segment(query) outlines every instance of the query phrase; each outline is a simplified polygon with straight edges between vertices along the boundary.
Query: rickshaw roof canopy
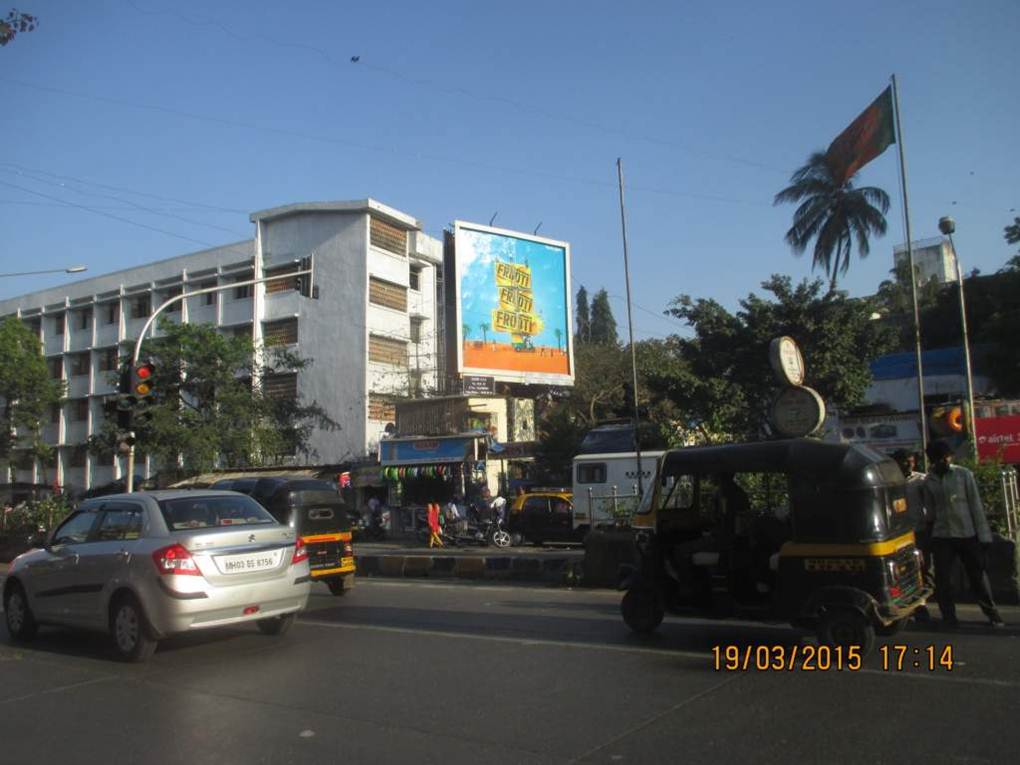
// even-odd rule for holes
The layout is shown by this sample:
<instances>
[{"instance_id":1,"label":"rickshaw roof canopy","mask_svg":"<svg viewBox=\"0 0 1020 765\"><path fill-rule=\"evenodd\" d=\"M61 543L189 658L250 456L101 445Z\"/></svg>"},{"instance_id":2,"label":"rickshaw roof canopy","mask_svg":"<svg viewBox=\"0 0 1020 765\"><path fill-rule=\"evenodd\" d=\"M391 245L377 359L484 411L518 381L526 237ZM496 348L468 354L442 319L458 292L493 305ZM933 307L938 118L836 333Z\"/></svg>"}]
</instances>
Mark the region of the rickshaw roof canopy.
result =
<instances>
[{"instance_id":1,"label":"rickshaw roof canopy","mask_svg":"<svg viewBox=\"0 0 1020 765\"><path fill-rule=\"evenodd\" d=\"M662 458L662 472L664 476L692 473L706 474L721 473L782 473L794 476L809 476L817 480L874 485L887 483L903 476L891 459L863 445L830 443L809 439L791 439L785 440L690 447L668 451Z\"/></svg>"}]
</instances>

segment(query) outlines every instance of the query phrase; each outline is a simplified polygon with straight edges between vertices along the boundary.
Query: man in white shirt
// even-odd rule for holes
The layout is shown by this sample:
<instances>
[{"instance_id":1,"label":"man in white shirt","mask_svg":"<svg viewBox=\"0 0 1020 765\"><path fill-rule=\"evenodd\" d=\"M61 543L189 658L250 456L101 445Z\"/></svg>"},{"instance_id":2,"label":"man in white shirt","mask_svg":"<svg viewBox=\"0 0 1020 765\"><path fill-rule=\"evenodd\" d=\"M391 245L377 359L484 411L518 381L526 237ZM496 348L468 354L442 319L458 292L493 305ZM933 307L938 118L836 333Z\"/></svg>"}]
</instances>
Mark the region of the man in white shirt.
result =
<instances>
[{"instance_id":1,"label":"man in white shirt","mask_svg":"<svg viewBox=\"0 0 1020 765\"><path fill-rule=\"evenodd\" d=\"M986 550L991 546L992 538L973 473L968 469L952 464L952 448L944 441L935 441L928 446L928 455L933 467L923 483L925 505L931 513L931 547L935 563L936 596L944 623L953 628L957 623L951 578L953 566L958 556L964 566L971 589L980 607L992 626L1003 627L1004 623L995 605L985 567Z\"/></svg>"}]
</instances>

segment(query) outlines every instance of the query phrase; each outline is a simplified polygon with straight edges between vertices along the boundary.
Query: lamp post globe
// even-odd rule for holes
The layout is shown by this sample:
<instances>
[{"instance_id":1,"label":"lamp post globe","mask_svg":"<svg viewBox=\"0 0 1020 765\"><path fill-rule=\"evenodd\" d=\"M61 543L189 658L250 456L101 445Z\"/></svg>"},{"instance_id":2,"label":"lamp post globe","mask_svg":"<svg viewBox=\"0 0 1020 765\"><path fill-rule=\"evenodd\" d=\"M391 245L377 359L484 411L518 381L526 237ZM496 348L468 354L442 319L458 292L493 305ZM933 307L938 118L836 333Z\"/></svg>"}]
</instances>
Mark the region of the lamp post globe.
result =
<instances>
[{"instance_id":1,"label":"lamp post globe","mask_svg":"<svg viewBox=\"0 0 1020 765\"><path fill-rule=\"evenodd\" d=\"M944 235L951 236L955 231L955 222L953 218L949 216L944 216L939 219L938 224L940 232Z\"/></svg>"}]
</instances>

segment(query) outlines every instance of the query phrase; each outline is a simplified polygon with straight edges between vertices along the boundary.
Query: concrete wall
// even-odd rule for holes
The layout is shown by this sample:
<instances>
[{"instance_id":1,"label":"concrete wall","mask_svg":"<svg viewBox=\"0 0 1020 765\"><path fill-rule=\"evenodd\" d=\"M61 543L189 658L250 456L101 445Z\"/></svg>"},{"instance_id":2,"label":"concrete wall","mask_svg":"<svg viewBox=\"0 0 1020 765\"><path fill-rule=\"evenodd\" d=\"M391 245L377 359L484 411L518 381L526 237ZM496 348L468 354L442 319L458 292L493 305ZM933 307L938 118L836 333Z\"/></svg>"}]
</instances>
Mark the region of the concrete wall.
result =
<instances>
[{"instance_id":1,"label":"concrete wall","mask_svg":"<svg viewBox=\"0 0 1020 765\"><path fill-rule=\"evenodd\" d=\"M303 401L317 401L340 426L338 432L315 431L310 445L322 462L338 462L364 454L367 449L365 427L367 404L363 359L367 357L367 335L364 328L367 296L366 252L368 217L365 213L316 212L292 215L264 222L262 248L266 267L315 254L315 281L319 288L319 299L304 298L292 293L266 296L266 319L282 318L281 314L298 313L298 353L314 360L310 369L299 375L298 392Z\"/></svg>"}]
</instances>

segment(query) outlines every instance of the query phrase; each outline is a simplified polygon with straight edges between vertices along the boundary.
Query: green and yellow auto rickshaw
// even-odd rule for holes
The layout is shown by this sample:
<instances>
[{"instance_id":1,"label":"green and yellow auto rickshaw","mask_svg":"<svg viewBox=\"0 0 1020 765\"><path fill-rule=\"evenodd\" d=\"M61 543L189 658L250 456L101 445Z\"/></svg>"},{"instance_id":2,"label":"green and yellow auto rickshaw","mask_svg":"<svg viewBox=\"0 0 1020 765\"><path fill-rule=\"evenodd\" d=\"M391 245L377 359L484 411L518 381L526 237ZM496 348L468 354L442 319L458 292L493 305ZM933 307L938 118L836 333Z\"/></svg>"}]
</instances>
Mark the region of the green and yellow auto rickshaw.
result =
<instances>
[{"instance_id":1,"label":"green and yellow auto rickshaw","mask_svg":"<svg viewBox=\"0 0 1020 765\"><path fill-rule=\"evenodd\" d=\"M655 631L666 613L700 612L718 616L741 615L783 621L816 631L821 645L858 647L863 655L873 648L876 634L894 634L932 593L922 580L919 554L906 510L905 483L894 461L864 446L796 439L686 448L669 451L660 458L654 484L646 490L633 520L639 563L626 574L621 610L625 623L640 634Z\"/></svg>"}]
</instances>

